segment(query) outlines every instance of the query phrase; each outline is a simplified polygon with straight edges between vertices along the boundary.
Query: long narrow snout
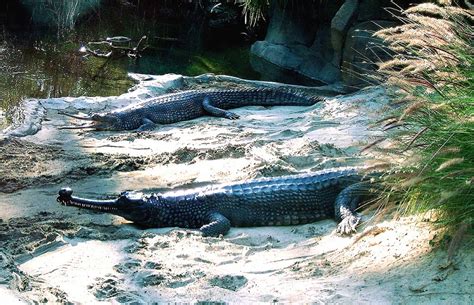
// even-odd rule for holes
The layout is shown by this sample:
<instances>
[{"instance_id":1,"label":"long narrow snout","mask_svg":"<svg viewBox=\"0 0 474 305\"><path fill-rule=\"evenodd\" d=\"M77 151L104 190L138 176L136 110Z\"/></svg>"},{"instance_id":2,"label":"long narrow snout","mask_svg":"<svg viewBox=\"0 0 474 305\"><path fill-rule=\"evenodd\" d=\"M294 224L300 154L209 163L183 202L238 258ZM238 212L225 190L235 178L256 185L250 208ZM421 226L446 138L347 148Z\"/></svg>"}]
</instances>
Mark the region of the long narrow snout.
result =
<instances>
[{"instance_id":1,"label":"long narrow snout","mask_svg":"<svg viewBox=\"0 0 474 305\"><path fill-rule=\"evenodd\" d=\"M79 116L67 113L62 111L58 111L58 114L64 115L69 117L81 120L93 121L95 120L91 117L89 116L83 117L85 116Z\"/></svg>"},{"instance_id":2,"label":"long narrow snout","mask_svg":"<svg viewBox=\"0 0 474 305\"><path fill-rule=\"evenodd\" d=\"M118 205L117 204L117 200L96 200L77 197L72 195L73 192L71 188L65 187L60 189L58 193L57 201L64 205L100 211L112 212L118 209Z\"/></svg>"},{"instance_id":3,"label":"long narrow snout","mask_svg":"<svg viewBox=\"0 0 474 305\"><path fill-rule=\"evenodd\" d=\"M86 125L74 124L66 126L61 126L57 129L92 129L96 131L107 130L120 130L124 128L120 125L120 120L117 115L110 113L96 113L90 116L81 116L75 115L60 111L58 113L72 118L85 121L89 121L91 123Z\"/></svg>"},{"instance_id":4,"label":"long narrow snout","mask_svg":"<svg viewBox=\"0 0 474 305\"><path fill-rule=\"evenodd\" d=\"M78 125L62 126L58 127L58 129L87 129L91 128L96 129L96 126L93 124L89 125Z\"/></svg>"},{"instance_id":5,"label":"long narrow snout","mask_svg":"<svg viewBox=\"0 0 474 305\"><path fill-rule=\"evenodd\" d=\"M97 124L93 123L94 124L84 125L75 125L61 126L57 128L59 129L95 129L97 128ZM80 120L96 122L95 121L92 117L89 117L79 116L67 113L62 111L58 111L58 115L59 114L76 119Z\"/></svg>"},{"instance_id":6,"label":"long narrow snout","mask_svg":"<svg viewBox=\"0 0 474 305\"><path fill-rule=\"evenodd\" d=\"M59 129L87 129L91 128L95 129L97 128L96 124L92 123L94 124L84 125L75 125L61 126L57 128ZM58 111L58 114L64 115L68 117L73 118L79 120L96 122L95 121L92 117L86 117L72 114L62 111Z\"/></svg>"}]
</instances>

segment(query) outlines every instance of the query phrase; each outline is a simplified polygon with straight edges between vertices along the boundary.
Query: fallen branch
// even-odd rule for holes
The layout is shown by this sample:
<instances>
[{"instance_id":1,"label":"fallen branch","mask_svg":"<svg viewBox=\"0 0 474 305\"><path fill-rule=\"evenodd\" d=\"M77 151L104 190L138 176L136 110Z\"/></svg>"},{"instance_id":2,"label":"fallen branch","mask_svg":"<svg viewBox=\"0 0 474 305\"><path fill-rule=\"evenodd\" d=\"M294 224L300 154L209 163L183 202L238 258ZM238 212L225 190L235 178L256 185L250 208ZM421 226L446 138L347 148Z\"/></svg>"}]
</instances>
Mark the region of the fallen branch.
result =
<instances>
[{"instance_id":1,"label":"fallen branch","mask_svg":"<svg viewBox=\"0 0 474 305\"><path fill-rule=\"evenodd\" d=\"M86 46L81 47L80 51L99 58L117 58L127 56L132 58L136 58L140 57L142 52L148 47L144 44L147 40L147 36L142 36L136 45L137 46L131 47L130 45L131 39L127 37L123 36L118 36L116 37L110 37L105 40L92 42L88 42ZM94 45L105 46L107 50L105 51L98 49L94 50L90 47ZM129 45L127 46L119 44L125 44L126 43Z\"/></svg>"}]
</instances>

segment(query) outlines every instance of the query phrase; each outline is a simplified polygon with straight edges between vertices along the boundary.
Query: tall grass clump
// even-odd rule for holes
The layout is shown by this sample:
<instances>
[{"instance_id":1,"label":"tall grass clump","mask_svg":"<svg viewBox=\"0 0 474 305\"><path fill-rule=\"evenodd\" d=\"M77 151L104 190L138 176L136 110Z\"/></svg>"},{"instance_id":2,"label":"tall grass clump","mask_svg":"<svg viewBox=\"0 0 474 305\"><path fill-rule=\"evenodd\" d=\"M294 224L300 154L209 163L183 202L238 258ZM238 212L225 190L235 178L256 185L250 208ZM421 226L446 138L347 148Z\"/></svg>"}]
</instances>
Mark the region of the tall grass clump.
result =
<instances>
[{"instance_id":1,"label":"tall grass clump","mask_svg":"<svg viewBox=\"0 0 474 305\"><path fill-rule=\"evenodd\" d=\"M242 1L243 13L245 17L245 23L250 25L251 26L255 26L259 20L263 19L267 10L268 10L269 4L270 6L269 0L244 0Z\"/></svg>"},{"instance_id":2,"label":"tall grass clump","mask_svg":"<svg viewBox=\"0 0 474 305\"><path fill-rule=\"evenodd\" d=\"M259 21L264 19L267 14L269 9L272 4L279 5L284 8L294 10L298 9L300 10L304 10L308 9L308 5L321 5L323 2L323 0L271 0L239 0L235 2L242 4L243 13L245 18L245 23L252 27L256 25Z\"/></svg>"},{"instance_id":3,"label":"tall grass clump","mask_svg":"<svg viewBox=\"0 0 474 305\"><path fill-rule=\"evenodd\" d=\"M100 0L21 0L24 6L31 11L33 21L37 23L46 25L52 27L56 27L58 36L64 35L67 31L73 30L77 20L85 14L99 7L102 1Z\"/></svg>"},{"instance_id":4,"label":"tall grass clump","mask_svg":"<svg viewBox=\"0 0 474 305\"><path fill-rule=\"evenodd\" d=\"M389 190L383 195L391 201L399 201L402 212L415 212L434 211L438 222L449 227L473 227L474 215L474 107L473 30L474 16L473 11L451 6L444 7L429 3L424 3L402 11L401 26L379 30L374 34L384 40L390 53L394 54L392 59L378 64L378 70L384 77L386 83L394 95L394 113L385 120L385 129L390 130L392 143L389 152L403 156L386 182Z\"/></svg>"}]
</instances>

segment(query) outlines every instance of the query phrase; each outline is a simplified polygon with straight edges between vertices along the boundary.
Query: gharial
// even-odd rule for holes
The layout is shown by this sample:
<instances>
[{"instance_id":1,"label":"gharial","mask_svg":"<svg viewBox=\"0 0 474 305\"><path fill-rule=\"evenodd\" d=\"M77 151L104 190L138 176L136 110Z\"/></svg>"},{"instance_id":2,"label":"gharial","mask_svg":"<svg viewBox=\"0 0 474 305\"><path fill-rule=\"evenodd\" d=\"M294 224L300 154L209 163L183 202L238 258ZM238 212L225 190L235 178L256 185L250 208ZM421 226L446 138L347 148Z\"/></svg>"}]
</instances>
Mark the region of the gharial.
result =
<instances>
[{"instance_id":1,"label":"gharial","mask_svg":"<svg viewBox=\"0 0 474 305\"><path fill-rule=\"evenodd\" d=\"M360 220L355 211L373 183L372 178L373 174L361 174L359 168L338 168L297 175L258 179L235 183L211 185L207 187L145 195L139 192L123 192L118 198L109 200L93 200L73 196L71 188L62 188L57 199L61 204L115 214L144 227L173 227L198 228L204 236L215 236L227 233L231 226L238 227L304 224L332 217L340 221L337 231L343 234L348 234L354 231Z\"/></svg>"},{"instance_id":2,"label":"gharial","mask_svg":"<svg viewBox=\"0 0 474 305\"><path fill-rule=\"evenodd\" d=\"M96 130L147 130L154 129L157 124L168 124L196 118L207 115L232 119L237 119L238 115L226 110L246 106L311 106L325 98L318 96L306 96L299 92L269 88L258 88L254 89L216 90L191 90L168 94L149 99L132 105L109 112L93 114L89 116L78 116L63 112L61 114L81 120L91 121L93 123L86 125L61 126L60 129L83 129L92 128Z\"/></svg>"}]
</instances>

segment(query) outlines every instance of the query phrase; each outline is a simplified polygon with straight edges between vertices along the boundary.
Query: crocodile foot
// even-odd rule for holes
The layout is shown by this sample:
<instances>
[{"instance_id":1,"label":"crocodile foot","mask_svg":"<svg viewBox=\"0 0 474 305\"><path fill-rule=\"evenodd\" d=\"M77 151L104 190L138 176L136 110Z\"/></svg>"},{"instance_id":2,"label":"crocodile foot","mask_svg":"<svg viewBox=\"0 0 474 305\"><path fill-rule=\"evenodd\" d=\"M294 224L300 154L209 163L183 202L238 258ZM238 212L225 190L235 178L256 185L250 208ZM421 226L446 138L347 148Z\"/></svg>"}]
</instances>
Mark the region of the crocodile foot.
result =
<instances>
[{"instance_id":1,"label":"crocodile foot","mask_svg":"<svg viewBox=\"0 0 474 305\"><path fill-rule=\"evenodd\" d=\"M225 117L228 119L235 120L240 118L240 116L232 112L228 111L225 113Z\"/></svg>"},{"instance_id":2,"label":"crocodile foot","mask_svg":"<svg viewBox=\"0 0 474 305\"><path fill-rule=\"evenodd\" d=\"M356 228L359 223L361 219L361 217L353 215L344 218L338 225L336 231L339 234L344 235L348 235L356 232Z\"/></svg>"}]
</instances>

